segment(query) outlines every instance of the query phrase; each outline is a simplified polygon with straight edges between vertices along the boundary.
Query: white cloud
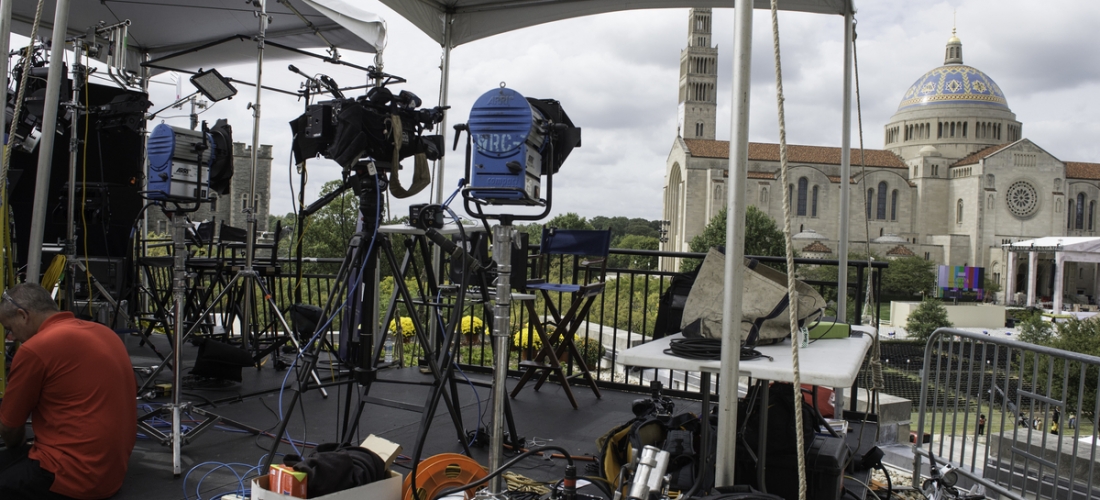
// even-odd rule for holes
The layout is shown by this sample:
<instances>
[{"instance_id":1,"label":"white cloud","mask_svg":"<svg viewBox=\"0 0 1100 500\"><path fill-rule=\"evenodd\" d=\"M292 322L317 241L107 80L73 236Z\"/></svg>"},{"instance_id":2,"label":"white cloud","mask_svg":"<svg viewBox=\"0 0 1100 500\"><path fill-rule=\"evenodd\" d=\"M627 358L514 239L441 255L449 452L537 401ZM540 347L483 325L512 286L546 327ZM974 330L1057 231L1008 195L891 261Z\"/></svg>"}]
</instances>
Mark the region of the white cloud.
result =
<instances>
[{"instance_id":1,"label":"white cloud","mask_svg":"<svg viewBox=\"0 0 1100 500\"><path fill-rule=\"evenodd\" d=\"M558 99L575 123L583 129L583 147L574 151L556 179L554 213L575 212L588 217L599 215L660 218L665 160L675 134L679 56L686 42L687 9L620 12L556 22L473 42L452 51L448 127L465 122L475 98L503 82L527 96ZM965 62L989 74L1002 88L1026 135L1062 160L1099 162L1097 111L1100 107L1100 66L1093 60L1100 49L1093 27L1100 22L1100 1L1064 0L1041 5L1025 0L959 0L917 4L902 0L877 0L857 4L859 74L865 143L868 148L882 148L882 128L895 111L904 90L925 72L942 64L944 45L951 32L953 11L957 11L958 33L963 42ZM842 18L835 16L781 13L780 18L788 139L789 143L838 146L841 135ZM438 102L441 48L404 19L374 0L362 6L388 20L390 41L384 57L386 71L409 79L399 87L417 93L428 107ZM774 142L778 140L769 12L755 12L750 140ZM291 211L288 160L291 135L287 122L302 112L302 104L291 97L265 91L260 142L274 145L271 209L278 214ZM718 138L729 137L733 10L715 9L713 43L719 46ZM251 87L241 87L241 94L203 114L204 119L229 118L238 141L251 142L252 124L247 104L255 100ZM361 72L308 60L294 61L306 73L325 72L344 85L365 83ZM338 178L339 168L324 160L310 160L307 202L315 200L322 183ZM296 90L300 79L285 69L286 62L269 62L264 69L264 84ZM452 191L465 163L462 149L447 152L445 192ZM255 80L254 65L248 63L220 70L237 78ZM174 86L153 86L155 107L166 105L174 96ZM395 215L405 214L407 204L428 202L427 192L393 205ZM344 60L365 66L372 63L372 54L345 53ZM853 146L858 145L855 116L853 108ZM186 127L186 117L172 122Z\"/></svg>"}]
</instances>

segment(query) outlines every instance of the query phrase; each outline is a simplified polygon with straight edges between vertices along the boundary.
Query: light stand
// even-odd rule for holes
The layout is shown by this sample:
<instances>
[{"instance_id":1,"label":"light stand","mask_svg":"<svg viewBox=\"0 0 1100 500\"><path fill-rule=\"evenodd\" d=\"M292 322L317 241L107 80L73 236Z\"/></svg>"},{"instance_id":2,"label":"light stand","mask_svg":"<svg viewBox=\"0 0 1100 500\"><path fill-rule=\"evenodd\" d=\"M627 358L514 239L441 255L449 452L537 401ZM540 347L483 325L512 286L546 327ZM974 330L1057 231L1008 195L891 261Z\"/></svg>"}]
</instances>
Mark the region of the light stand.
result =
<instances>
[{"instance_id":1,"label":"light stand","mask_svg":"<svg viewBox=\"0 0 1100 500\"><path fill-rule=\"evenodd\" d=\"M173 475L178 478L182 472L181 457L181 446L218 422L258 435L264 431L235 421L227 419L193 406L188 402L181 402L182 382L182 368L181 349L185 335L184 328L185 307L187 288L187 262L186 232L188 225L183 209L165 213L173 220L172 238L174 250L173 267L173 287L174 347L172 355L173 376L172 401L154 411L142 416L138 420L138 427L165 445L171 444L173 456ZM185 433L182 430L181 420L183 412L194 412L204 417L203 421ZM167 412L171 414L172 429L170 434L165 433L147 422ZM155 378L155 372L147 380L146 385ZM162 363L157 371L166 365ZM206 316L205 311L200 317Z\"/></svg>"},{"instance_id":2,"label":"light stand","mask_svg":"<svg viewBox=\"0 0 1100 500\"><path fill-rule=\"evenodd\" d=\"M548 215L552 207L553 176L571 150L580 145L580 129L575 127L557 101L526 98L503 86L482 95L475 103L469 123L456 125L455 147L462 131L467 131L465 175L470 184L463 189L464 207L469 215L485 220L496 218L501 223L493 228L493 254L498 270L492 337L494 356L492 416L493 428L490 438L489 468L494 471L502 467L504 439L503 425L507 393L506 389L511 303L511 254L515 220L540 220ZM543 206L541 213L530 215L500 214L484 214L484 205L510 205ZM488 497L505 498L507 491L502 476L497 476L490 482ZM542 176L546 177L545 199L540 198L539 183ZM513 118L504 127L497 124L499 115ZM514 139L502 140L508 132L525 139L517 143ZM473 135L488 144L473 149ZM524 164L534 155L540 155L540 163ZM478 161L478 171L471 171L471 161ZM496 143L504 146L494 150Z\"/></svg>"}]
</instances>

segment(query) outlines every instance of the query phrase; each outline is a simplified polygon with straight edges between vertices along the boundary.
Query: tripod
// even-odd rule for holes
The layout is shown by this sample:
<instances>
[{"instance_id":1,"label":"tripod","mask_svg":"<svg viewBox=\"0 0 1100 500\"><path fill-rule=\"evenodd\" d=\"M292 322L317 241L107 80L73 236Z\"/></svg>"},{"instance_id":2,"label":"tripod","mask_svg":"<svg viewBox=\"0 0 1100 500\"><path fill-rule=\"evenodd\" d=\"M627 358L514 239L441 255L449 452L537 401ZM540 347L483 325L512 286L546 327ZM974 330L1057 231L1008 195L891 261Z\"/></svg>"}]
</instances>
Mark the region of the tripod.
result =
<instances>
[{"instance_id":1,"label":"tripod","mask_svg":"<svg viewBox=\"0 0 1100 500\"><path fill-rule=\"evenodd\" d=\"M341 443L350 444L368 402L372 402L369 393L373 382L387 382L378 378L384 336L375 337L378 299L373 287L364 282L375 277L380 250L396 274L395 293L412 312L415 302L402 277L411 262L407 257L399 265L387 235L377 231L381 213L379 196L386 188L382 176L353 175L338 191L351 187L359 197L362 225L351 239L326 306L314 334L307 343L302 355L303 364L287 415L292 413L303 392L309 389L304 374L315 367L318 360L319 339L341 308L351 303L352 310L343 311L345 340L352 346L347 351L348 358L353 360L352 378L339 384L359 383L364 395L352 417L351 390L346 393ZM470 453L457 401L457 384L454 375L454 360L458 350L458 326L466 287L458 287L458 296L445 332L443 345L436 356L432 355L426 328L418 315L411 315L416 336L427 352L425 358L433 378L434 389L422 409L421 435L417 442L417 454L422 447L424 437L441 398L444 402L466 453ZM358 292L364 298L356 303L348 302L338 307L337 303L347 289L346 297ZM276 438L263 466L269 467L280 445ZM281 439L288 423L288 418L283 418L275 435ZM513 437L517 437L513 419L508 411L509 424Z\"/></svg>"}]
</instances>

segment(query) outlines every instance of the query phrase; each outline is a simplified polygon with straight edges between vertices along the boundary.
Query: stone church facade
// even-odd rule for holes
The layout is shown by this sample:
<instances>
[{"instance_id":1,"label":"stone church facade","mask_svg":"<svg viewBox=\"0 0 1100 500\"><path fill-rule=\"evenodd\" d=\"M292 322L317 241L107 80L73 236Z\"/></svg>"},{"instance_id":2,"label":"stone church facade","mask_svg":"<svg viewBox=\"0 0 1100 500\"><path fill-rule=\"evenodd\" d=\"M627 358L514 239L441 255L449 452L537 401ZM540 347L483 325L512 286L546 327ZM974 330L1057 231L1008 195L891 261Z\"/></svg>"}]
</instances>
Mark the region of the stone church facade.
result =
<instances>
[{"instance_id":1,"label":"stone church facade","mask_svg":"<svg viewBox=\"0 0 1100 500\"><path fill-rule=\"evenodd\" d=\"M1096 206L1100 196L1100 163L1063 161L1026 138L1000 87L984 72L963 64L962 42L953 33L945 48L944 65L927 72L904 92L897 111L884 128L884 150L851 150L851 179L840 179L840 147L788 145L789 186L780 185L779 144L749 143L747 201L779 222L783 220L783 188L791 194L792 226L796 248L802 256L835 258L839 235L840 189L850 189L849 249L860 252L869 240L872 253L888 257L919 256L939 264L979 266L1004 287L1008 271L1002 244L1046 236L1099 236ZM708 79L718 71L713 64L697 62L716 60L716 49L710 47L710 8L690 10L688 44L681 56L679 128L666 162L663 218L669 222L667 239L660 248L666 251L690 251L689 243L722 210L727 201L729 143L714 138L716 100ZM1100 271L1096 264L1066 263L1066 294L1083 294L1094 289ZM1053 261L1046 255L1039 265L1038 289L1041 296L1050 297L1054 280ZM1018 292L1026 291L1026 264L1016 266ZM661 262L662 269L676 270L679 260L668 258Z\"/></svg>"}]
</instances>

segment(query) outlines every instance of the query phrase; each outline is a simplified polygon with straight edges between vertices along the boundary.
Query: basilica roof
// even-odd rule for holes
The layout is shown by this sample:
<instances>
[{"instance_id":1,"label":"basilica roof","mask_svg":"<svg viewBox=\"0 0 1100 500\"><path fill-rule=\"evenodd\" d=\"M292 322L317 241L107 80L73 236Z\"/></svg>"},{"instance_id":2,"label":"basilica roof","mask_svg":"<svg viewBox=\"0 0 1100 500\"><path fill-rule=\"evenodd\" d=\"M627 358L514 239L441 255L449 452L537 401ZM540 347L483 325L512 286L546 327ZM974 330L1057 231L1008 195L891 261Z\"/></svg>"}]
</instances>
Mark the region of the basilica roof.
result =
<instances>
[{"instance_id":1,"label":"basilica roof","mask_svg":"<svg viewBox=\"0 0 1100 500\"><path fill-rule=\"evenodd\" d=\"M947 64L927 72L908 89L898 107L898 111L913 109L923 106L942 104L981 104L1000 109L1009 110L1004 94L998 85L985 73L973 67L961 64Z\"/></svg>"},{"instance_id":2,"label":"basilica roof","mask_svg":"<svg viewBox=\"0 0 1100 500\"><path fill-rule=\"evenodd\" d=\"M981 160L1013 144L1012 142L998 145L989 146L973 153L951 164L950 167L973 164L977 164Z\"/></svg>"},{"instance_id":3,"label":"basilica roof","mask_svg":"<svg viewBox=\"0 0 1100 500\"><path fill-rule=\"evenodd\" d=\"M1100 180L1100 163L1074 162L1065 162L1067 178Z\"/></svg>"},{"instance_id":4,"label":"basilica roof","mask_svg":"<svg viewBox=\"0 0 1100 500\"><path fill-rule=\"evenodd\" d=\"M787 150L788 163L803 163L840 165L841 155L841 148L816 146L788 145ZM697 158L706 158L727 159L729 155L729 142L703 139L684 139L691 156ZM894 152L884 150L864 149L863 156L865 164L870 167L908 168ZM749 142L748 158L751 161L779 161L779 145L772 143L759 143ZM856 166L861 165L859 148L851 148L851 165Z\"/></svg>"}]
</instances>

